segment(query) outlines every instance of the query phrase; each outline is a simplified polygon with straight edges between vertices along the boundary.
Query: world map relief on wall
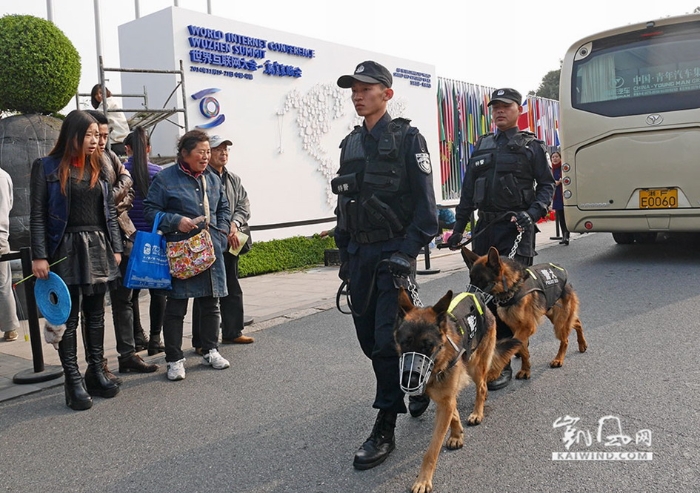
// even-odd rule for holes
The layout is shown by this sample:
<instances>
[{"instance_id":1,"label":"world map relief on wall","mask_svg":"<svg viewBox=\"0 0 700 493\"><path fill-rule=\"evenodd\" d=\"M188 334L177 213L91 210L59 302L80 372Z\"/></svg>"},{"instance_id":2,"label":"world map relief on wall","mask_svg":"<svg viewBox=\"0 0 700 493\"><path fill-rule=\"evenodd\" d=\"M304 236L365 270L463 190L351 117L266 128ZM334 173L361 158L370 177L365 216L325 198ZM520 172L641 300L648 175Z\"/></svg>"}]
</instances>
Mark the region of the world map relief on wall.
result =
<instances>
[{"instance_id":1,"label":"world map relief on wall","mask_svg":"<svg viewBox=\"0 0 700 493\"><path fill-rule=\"evenodd\" d=\"M346 120L347 134L356 126L362 124L363 119L357 115L352 107L349 90L339 88L335 83L320 83L315 85L304 95L295 89L289 92L285 99L283 109L277 112L280 118L289 112L297 116L295 120L298 130L298 137L302 148L318 165L317 171L323 175L326 186L326 201L330 209L334 209L336 202L336 196L332 193L331 181L335 176L339 167L339 154L337 150L341 141L324 144L323 137L330 132L331 128L335 125L342 124L337 120ZM403 100L398 99L389 101L388 112L393 118L403 116L406 106ZM283 152L281 144L279 152ZM333 152L328 151L329 146Z\"/></svg>"}]
</instances>

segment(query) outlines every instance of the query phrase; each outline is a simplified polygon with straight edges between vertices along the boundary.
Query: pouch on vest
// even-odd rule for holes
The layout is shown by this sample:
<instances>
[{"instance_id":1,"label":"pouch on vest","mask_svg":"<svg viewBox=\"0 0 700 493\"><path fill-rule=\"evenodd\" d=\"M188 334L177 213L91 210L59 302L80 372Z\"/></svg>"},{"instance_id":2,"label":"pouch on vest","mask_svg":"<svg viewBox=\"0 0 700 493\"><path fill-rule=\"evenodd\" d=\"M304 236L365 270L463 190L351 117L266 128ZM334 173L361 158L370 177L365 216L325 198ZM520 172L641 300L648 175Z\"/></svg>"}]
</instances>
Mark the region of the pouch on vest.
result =
<instances>
[{"instance_id":1,"label":"pouch on vest","mask_svg":"<svg viewBox=\"0 0 700 493\"><path fill-rule=\"evenodd\" d=\"M392 160L396 160L398 157L399 146L397 140L397 135L393 132L384 132L380 138L378 145L378 152L380 157L386 158Z\"/></svg>"},{"instance_id":2,"label":"pouch on vest","mask_svg":"<svg viewBox=\"0 0 700 493\"><path fill-rule=\"evenodd\" d=\"M380 200L374 195L373 195L362 202L362 206L366 211L368 219L373 226L385 229L388 225L393 233L403 230L403 225L398 217L390 207L390 206Z\"/></svg>"},{"instance_id":3,"label":"pouch on vest","mask_svg":"<svg viewBox=\"0 0 700 493\"><path fill-rule=\"evenodd\" d=\"M332 179L331 184L333 194L341 195L351 194L359 192L359 185L357 179L357 173L348 174L339 176Z\"/></svg>"},{"instance_id":4,"label":"pouch on vest","mask_svg":"<svg viewBox=\"0 0 700 493\"><path fill-rule=\"evenodd\" d=\"M337 226L339 230L348 231L355 231L358 225L357 216L357 200L341 194L338 198L337 213Z\"/></svg>"},{"instance_id":5,"label":"pouch on vest","mask_svg":"<svg viewBox=\"0 0 700 493\"><path fill-rule=\"evenodd\" d=\"M486 176L481 176L475 180L474 184L473 203L478 207L482 206L485 202L486 197L488 180Z\"/></svg>"},{"instance_id":6,"label":"pouch on vest","mask_svg":"<svg viewBox=\"0 0 700 493\"><path fill-rule=\"evenodd\" d=\"M502 193L508 207L520 206L522 201L520 195L518 186L516 180L512 174L507 174L499 177L499 181Z\"/></svg>"}]
</instances>

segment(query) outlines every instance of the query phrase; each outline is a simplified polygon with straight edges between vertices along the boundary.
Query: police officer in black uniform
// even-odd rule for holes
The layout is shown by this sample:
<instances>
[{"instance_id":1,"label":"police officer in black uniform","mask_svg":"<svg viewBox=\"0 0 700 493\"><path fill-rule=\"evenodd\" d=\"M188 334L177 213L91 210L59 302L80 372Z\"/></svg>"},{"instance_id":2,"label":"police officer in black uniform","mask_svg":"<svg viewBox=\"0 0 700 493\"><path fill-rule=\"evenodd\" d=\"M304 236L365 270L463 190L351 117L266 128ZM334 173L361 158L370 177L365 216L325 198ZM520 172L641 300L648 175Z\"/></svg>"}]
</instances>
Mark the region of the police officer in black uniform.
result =
<instances>
[{"instance_id":1,"label":"police officer in black uniform","mask_svg":"<svg viewBox=\"0 0 700 493\"><path fill-rule=\"evenodd\" d=\"M376 379L376 393L373 407L379 410L372 433L355 455L353 466L362 470L372 468L384 461L395 446L394 431L397 414L407 412L399 380L399 358L393 337L393 329L398 309L398 287L414 281L416 255L437 234L438 224L430 157L424 137L403 118L392 119L386 111L388 102L393 96L392 75L385 67L373 61L365 61L358 65L353 74L340 77L337 82L340 88L352 88L352 100L358 115L364 117L364 125L356 127L341 143L340 169L332 182L333 191L338 194L337 221L334 236L339 249L341 264L338 277L348 282L356 333L364 354L371 359ZM421 414L430 400L426 398L416 404Z\"/></svg>"},{"instance_id":2,"label":"police officer in black uniform","mask_svg":"<svg viewBox=\"0 0 700 493\"><path fill-rule=\"evenodd\" d=\"M452 235L447 241L451 248L457 248L462 240L464 230L474 211L478 209L478 219L473 235L473 252L484 256L491 246L497 247L501 256L509 256L517 238L521 236L513 259L526 266L532 266L535 249L536 222L546 215L554 193L555 184L544 144L533 133L519 130L517 122L523 109L521 105L522 95L511 87L493 91L489 105L497 131L480 137L469 160L462 187L460 202L456 209L456 220ZM512 369L509 363L498 378L488 383L489 390L496 390L507 386L512 376ZM497 331L498 338L512 337L512 332L502 321L498 320Z\"/></svg>"}]
</instances>

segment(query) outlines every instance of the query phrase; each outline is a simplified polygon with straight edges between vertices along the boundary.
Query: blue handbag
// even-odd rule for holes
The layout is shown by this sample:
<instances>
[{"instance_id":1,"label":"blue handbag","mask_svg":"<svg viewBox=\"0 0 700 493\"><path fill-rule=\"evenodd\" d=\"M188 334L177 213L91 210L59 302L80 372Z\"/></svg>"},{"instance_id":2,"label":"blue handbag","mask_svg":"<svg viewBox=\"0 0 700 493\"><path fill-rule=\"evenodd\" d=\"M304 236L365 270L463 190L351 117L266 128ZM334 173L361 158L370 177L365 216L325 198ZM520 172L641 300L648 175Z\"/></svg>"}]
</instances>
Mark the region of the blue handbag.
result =
<instances>
[{"instance_id":1,"label":"blue handbag","mask_svg":"<svg viewBox=\"0 0 700 493\"><path fill-rule=\"evenodd\" d=\"M128 263L124 280L124 286L131 289L161 289L166 290L171 289L171 278L170 269L166 252L166 242L165 237L157 232L160 223L164 214L162 212L157 214L151 232L138 231L134 243Z\"/></svg>"}]
</instances>

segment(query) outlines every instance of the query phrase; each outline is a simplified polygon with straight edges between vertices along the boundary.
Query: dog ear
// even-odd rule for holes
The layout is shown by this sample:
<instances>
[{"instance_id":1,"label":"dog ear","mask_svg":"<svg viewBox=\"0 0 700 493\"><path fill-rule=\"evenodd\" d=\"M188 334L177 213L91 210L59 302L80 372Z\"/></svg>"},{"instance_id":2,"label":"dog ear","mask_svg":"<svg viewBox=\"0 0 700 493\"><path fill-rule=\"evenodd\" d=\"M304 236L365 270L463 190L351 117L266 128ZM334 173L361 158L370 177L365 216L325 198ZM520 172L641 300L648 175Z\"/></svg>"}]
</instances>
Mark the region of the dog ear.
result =
<instances>
[{"instance_id":1,"label":"dog ear","mask_svg":"<svg viewBox=\"0 0 700 493\"><path fill-rule=\"evenodd\" d=\"M400 286L398 298L398 302L399 310L398 315L401 319L412 310L415 308L405 288L401 287Z\"/></svg>"},{"instance_id":2,"label":"dog ear","mask_svg":"<svg viewBox=\"0 0 700 493\"><path fill-rule=\"evenodd\" d=\"M487 264L496 271L500 271L501 267L500 255L498 251L495 247L491 246L488 253L488 260Z\"/></svg>"},{"instance_id":3,"label":"dog ear","mask_svg":"<svg viewBox=\"0 0 700 493\"><path fill-rule=\"evenodd\" d=\"M449 308L450 304L452 300L453 294L452 290L449 290L432 308L436 314L440 319L446 313Z\"/></svg>"},{"instance_id":4,"label":"dog ear","mask_svg":"<svg viewBox=\"0 0 700 493\"><path fill-rule=\"evenodd\" d=\"M461 247L462 257L469 270L471 269L474 263L479 257L479 256L465 246Z\"/></svg>"}]
</instances>

